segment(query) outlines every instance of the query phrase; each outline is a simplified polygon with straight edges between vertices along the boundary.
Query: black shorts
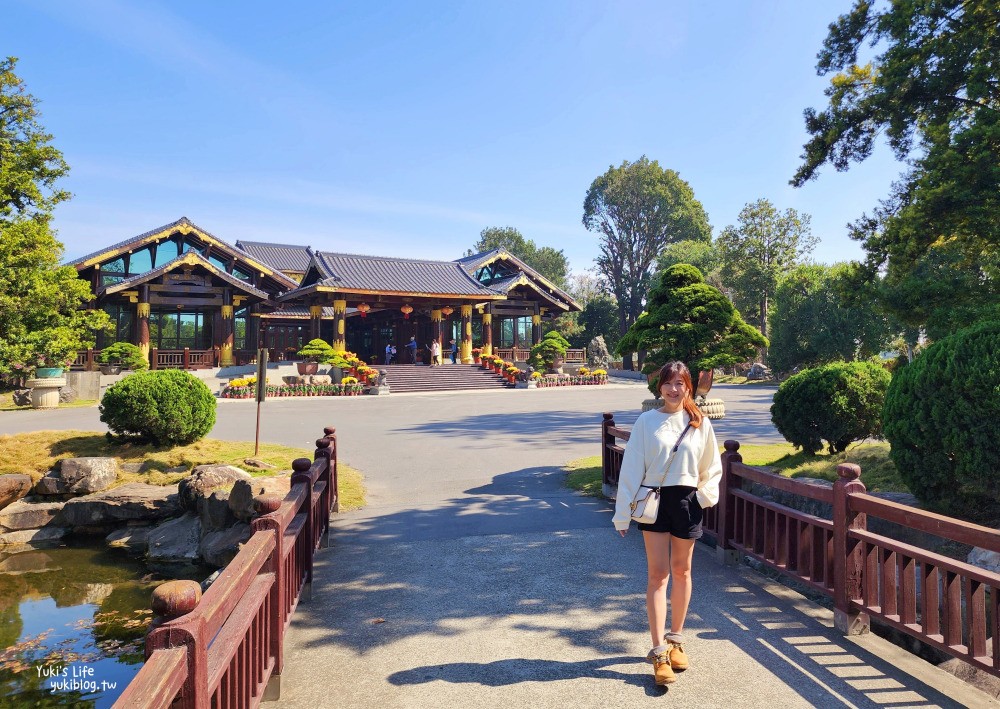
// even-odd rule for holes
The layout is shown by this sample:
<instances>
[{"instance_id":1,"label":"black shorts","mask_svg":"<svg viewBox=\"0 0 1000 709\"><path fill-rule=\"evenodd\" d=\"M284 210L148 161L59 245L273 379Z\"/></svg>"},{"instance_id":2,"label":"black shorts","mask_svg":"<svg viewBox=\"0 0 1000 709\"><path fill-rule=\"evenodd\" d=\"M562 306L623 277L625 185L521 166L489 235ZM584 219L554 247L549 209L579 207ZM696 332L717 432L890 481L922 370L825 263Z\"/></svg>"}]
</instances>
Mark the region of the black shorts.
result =
<instances>
[{"instance_id":1,"label":"black shorts","mask_svg":"<svg viewBox=\"0 0 1000 709\"><path fill-rule=\"evenodd\" d=\"M702 525L703 511L696 497L697 488L686 486L669 486L662 488L659 508L656 521L652 523L638 523L638 528L643 531L663 533L668 533L680 539L698 540L703 535Z\"/></svg>"}]
</instances>

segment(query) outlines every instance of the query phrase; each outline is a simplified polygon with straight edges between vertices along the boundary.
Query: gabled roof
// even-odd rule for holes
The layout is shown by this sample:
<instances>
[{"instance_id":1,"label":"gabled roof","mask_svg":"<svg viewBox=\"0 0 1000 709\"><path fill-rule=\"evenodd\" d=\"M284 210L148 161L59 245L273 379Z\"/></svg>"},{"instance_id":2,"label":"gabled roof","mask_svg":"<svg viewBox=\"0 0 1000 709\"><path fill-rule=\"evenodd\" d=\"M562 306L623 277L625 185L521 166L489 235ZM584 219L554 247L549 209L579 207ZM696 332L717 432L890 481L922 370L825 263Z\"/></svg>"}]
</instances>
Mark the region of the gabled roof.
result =
<instances>
[{"instance_id":1,"label":"gabled roof","mask_svg":"<svg viewBox=\"0 0 1000 709\"><path fill-rule=\"evenodd\" d=\"M370 293L477 297L486 300L502 299L502 294L479 283L458 262L381 257L316 251L306 278L314 282L283 296L282 301L315 290ZM315 270L315 281L310 277Z\"/></svg>"},{"instance_id":2,"label":"gabled roof","mask_svg":"<svg viewBox=\"0 0 1000 709\"><path fill-rule=\"evenodd\" d=\"M312 258L313 252L309 246L303 246L263 242L254 242L238 240L236 246L257 259L279 270L304 273L307 269Z\"/></svg>"},{"instance_id":3,"label":"gabled roof","mask_svg":"<svg viewBox=\"0 0 1000 709\"><path fill-rule=\"evenodd\" d=\"M113 258L129 250L134 249L153 241L167 238L175 233L194 234L202 240L220 248L222 251L230 253L260 272L273 278L289 288L294 288L298 285L295 281L276 269L243 250L224 241L197 226L186 217L182 217L174 222L133 237L70 262L66 265L75 266L78 271L91 266L95 266L108 259Z\"/></svg>"},{"instance_id":4,"label":"gabled roof","mask_svg":"<svg viewBox=\"0 0 1000 709\"><path fill-rule=\"evenodd\" d=\"M534 282L533 289L544 295L550 300L561 301L567 305L569 310L582 310L573 297L557 286L520 259L503 248L499 248L455 260L473 279L478 270L496 261L505 261L518 269L520 273L515 276L489 284L491 288L505 293L518 284L513 282L524 278Z\"/></svg>"},{"instance_id":5,"label":"gabled roof","mask_svg":"<svg viewBox=\"0 0 1000 709\"><path fill-rule=\"evenodd\" d=\"M266 300L270 298L269 294L218 268L202 255L193 251L189 251L160 267L104 287L98 289L98 295L107 295L116 293L136 286L154 279L165 273L172 271L183 266L198 266L204 268L236 288L250 295Z\"/></svg>"}]
</instances>

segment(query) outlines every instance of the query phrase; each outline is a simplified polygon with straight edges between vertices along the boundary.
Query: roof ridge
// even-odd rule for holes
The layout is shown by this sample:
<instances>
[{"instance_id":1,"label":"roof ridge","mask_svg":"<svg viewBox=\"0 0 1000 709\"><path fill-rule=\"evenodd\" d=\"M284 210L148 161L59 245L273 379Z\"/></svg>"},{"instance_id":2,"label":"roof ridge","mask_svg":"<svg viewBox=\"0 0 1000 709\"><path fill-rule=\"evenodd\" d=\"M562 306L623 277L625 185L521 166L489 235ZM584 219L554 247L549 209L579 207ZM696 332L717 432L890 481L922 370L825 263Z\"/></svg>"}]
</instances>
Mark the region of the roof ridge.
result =
<instances>
[{"instance_id":1,"label":"roof ridge","mask_svg":"<svg viewBox=\"0 0 1000 709\"><path fill-rule=\"evenodd\" d=\"M427 263L456 266L459 264L454 260L448 261L429 259L423 259L402 257L384 256L378 256L367 254L361 254L342 252L320 251L313 252L322 257L349 257L370 259L382 261L403 261L417 263Z\"/></svg>"}]
</instances>

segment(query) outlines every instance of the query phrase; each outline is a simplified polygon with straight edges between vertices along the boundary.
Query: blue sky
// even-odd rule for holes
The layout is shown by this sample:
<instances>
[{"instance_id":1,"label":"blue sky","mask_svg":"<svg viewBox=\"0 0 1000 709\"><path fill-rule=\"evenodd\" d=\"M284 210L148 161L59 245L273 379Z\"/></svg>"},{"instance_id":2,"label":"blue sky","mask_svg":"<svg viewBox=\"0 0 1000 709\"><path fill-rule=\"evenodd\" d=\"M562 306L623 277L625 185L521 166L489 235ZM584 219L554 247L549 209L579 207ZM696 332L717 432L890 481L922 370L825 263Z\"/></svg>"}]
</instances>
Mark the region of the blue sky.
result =
<instances>
[{"instance_id":1,"label":"blue sky","mask_svg":"<svg viewBox=\"0 0 1000 709\"><path fill-rule=\"evenodd\" d=\"M185 216L221 238L308 244L325 250L438 259L459 258L485 227L512 225L538 244L564 249L574 273L593 267L598 239L581 225L583 198L592 180L613 165L645 155L679 172L705 206L715 232L734 222L743 205L762 197L812 215L817 261L830 263L863 255L844 227L886 195L900 168L886 149L845 174L824 168L819 179L798 190L788 186L805 142L802 109L823 106L826 80L815 75L815 59L830 22L850 7L850 0L547 2L157 2L145 0L14 0L5 7L0 39L3 54L19 57L18 72L41 103L42 122L73 169L63 184L75 197L57 208L55 224L69 259Z\"/></svg>"}]
</instances>

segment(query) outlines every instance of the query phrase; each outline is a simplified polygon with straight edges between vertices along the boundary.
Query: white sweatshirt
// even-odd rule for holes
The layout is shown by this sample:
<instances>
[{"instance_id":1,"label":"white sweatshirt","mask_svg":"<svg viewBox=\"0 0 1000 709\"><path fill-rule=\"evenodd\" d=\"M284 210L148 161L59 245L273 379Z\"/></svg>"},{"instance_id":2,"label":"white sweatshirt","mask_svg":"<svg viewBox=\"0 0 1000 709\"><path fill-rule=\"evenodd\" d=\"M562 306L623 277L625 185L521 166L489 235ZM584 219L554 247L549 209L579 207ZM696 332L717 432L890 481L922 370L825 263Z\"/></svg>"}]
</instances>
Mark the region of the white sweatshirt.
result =
<instances>
[{"instance_id":1,"label":"white sweatshirt","mask_svg":"<svg viewBox=\"0 0 1000 709\"><path fill-rule=\"evenodd\" d=\"M630 438L626 445L620 472L613 524L617 530L626 530L630 523L630 505L634 500L641 485L655 487L660 485L670 453L691 417L684 410L668 415L655 408L640 415L632 428ZM718 501L722 467L718 444L710 421L706 416L698 428L691 428L684 437L663 482L663 486L687 486L697 488L696 496L702 508L712 507Z\"/></svg>"}]
</instances>

